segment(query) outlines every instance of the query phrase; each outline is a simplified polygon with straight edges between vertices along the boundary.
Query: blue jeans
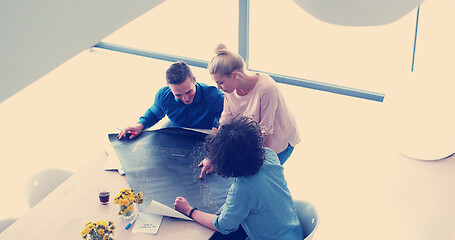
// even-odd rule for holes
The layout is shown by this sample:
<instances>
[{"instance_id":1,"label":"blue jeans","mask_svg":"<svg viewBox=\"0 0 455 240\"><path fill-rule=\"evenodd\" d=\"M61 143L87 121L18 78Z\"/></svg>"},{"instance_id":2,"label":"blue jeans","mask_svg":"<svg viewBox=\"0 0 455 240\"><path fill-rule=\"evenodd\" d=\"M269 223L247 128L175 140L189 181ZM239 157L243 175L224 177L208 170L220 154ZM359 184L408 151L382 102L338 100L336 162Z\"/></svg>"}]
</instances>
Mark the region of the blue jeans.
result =
<instances>
[{"instance_id":1,"label":"blue jeans","mask_svg":"<svg viewBox=\"0 0 455 240\"><path fill-rule=\"evenodd\" d=\"M282 166L288 159L291 155L294 149L294 147L292 147L289 143L287 147L287 148L281 152L277 154L277 155L279 159Z\"/></svg>"},{"instance_id":2,"label":"blue jeans","mask_svg":"<svg viewBox=\"0 0 455 240\"><path fill-rule=\"evenodd\" d=\"M244 240L247 238L247 234L246 233L241 225L239 225L239 228L235 231L229 234L225 235L221 234L220 232L216 231L209 240Z\"/></svg>"}]
</instances>

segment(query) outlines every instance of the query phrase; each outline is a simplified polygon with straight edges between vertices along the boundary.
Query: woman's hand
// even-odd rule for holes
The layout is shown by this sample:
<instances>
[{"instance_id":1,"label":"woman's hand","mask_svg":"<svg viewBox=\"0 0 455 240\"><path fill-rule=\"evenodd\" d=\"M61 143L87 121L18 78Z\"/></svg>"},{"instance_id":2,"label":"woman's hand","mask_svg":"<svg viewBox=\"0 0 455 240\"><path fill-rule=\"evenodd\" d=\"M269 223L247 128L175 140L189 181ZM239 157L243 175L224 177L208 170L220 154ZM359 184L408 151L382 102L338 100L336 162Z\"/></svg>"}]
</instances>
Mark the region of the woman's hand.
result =
<instances>
[{"instance_id":1,"label":"woman's hand","mask_svg":"<svg viewBox=\"0 0 455 240\"><path fill-rule=\"evenodd\" d=\"M187 216L188 216L192 208L189 204L188 202L185 198L181 197L177 197L174 204L174 209Z\"/></svg>"},{"instance_id":2,"label":"woman's hand","mask_svg":"<svg viewBox=\"0 0 455 240\"><path fill-rule=\"evenodd\" d=\"M197 210L192 213L192 217L194 220L202 225L215 231L219 231L214 227L213 222L216 215L207 213ZM189 217L188 215L192 209L188 202L185 198L181 197L177 197L174 204L174 208L181 213Z\"/></svg>"},{"instance_id":3,"label":"woman's hand","mask_svg":"<svg viewBox=\"0 0 455 240\"><path fill-rule=\"evenodd\" d=\"M208 158L204 158L200 163L198 166L198 167L202 167L201 173L199 177L199 179L201 179L203 178L205 174L211 174L214 170L213 164L211 162Z\"/></svg>"}]
</instances>

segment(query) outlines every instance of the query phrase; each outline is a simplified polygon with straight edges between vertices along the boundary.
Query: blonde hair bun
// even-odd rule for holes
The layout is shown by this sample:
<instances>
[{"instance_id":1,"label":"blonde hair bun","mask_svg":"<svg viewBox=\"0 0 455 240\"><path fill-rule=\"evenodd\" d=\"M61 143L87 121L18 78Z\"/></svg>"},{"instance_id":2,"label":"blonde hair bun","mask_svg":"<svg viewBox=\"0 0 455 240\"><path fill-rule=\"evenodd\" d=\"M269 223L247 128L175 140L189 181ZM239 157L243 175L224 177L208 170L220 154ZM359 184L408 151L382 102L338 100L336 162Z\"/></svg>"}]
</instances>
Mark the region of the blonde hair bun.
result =
<instances>
[{"instance_id":1,"label":"blonde hair bun","mask_svg":"<svg viewBox=\"0 0 455 240\"><path fill-rule=\"evenodd\" d=\"M218 44L214 52L215 52L216 55L221 55L226 53L227 52L227 48L226 45L221 43L222 44Z\"/></svg>"}]
</instances>

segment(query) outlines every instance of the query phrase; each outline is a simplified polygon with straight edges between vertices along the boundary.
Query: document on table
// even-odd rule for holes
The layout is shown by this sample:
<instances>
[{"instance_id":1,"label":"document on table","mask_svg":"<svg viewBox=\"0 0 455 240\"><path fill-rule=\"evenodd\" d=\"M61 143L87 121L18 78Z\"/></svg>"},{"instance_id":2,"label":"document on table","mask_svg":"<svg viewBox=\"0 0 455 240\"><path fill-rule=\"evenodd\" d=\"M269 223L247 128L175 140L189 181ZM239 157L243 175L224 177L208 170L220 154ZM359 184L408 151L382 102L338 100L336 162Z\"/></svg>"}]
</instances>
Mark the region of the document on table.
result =
<instances>
[{"instance_id":1,"label":"document on table","mask_svg":"<svg viewBox=\"0 0 455 240\"><path fill-rule=\"evenodd\" d=\"M106 155L107 153L107 158L104 166L104 170L108 170L106 171L112 170L116 170L118 171L120 175L124 175L124 172L122 166L114 149L111 144L110 144L105 147Z\"/></svg>"},{"instance_id":2,"label":"document on table","mask_svg":"<svg viewBox=\"0 0 455 240\"><path fill-rule=\"evenodd\" d=\"M145 212L141 212L141 213L139 217L136 221L134 227L132 231L134 233L146 233L157 234L158 231L163 218L163 216L161 215L153 214Z\"/></svg>"}]
</instances>

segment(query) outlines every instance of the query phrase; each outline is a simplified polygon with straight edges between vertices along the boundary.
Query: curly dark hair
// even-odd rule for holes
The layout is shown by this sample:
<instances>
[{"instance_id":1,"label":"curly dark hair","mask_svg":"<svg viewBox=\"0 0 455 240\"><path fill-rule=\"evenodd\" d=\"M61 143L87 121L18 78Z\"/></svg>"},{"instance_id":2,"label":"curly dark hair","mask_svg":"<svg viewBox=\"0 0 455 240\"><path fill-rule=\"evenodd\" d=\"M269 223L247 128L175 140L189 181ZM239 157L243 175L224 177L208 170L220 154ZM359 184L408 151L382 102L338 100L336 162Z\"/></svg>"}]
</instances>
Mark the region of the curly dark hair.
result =
<instances>
[{"instance_id":1,"label":"curly dark hair","mask_svg":"<svg viewBox=\"0 0 455 240\"><path fill-rule=\"evenodd\" d=\"M190 68L186 63L182 61L180 61L173 63L166 71L166 80L167 84L179 84L183 83L186 79L188 77L192 80L194 81L194 76Z\"/></svg>"},{"instance_id":2,"label":"curly dark hair","mask_svg":"<svg viewBox=\"0 0 455 240\"><path fill-rule=\"evenodd\" d=\"M223 177L227 178L232 177L240 177L253 175L257 173L263 164L265 157L265 152L263 148L263 140L261 136L261 132L256 122L247 117L241 116L237 116L221 126L216 135L212 135L207 137L205 144L207 151L207 156L213 165L216 172Z\"/></svg>"}]
</instances>

